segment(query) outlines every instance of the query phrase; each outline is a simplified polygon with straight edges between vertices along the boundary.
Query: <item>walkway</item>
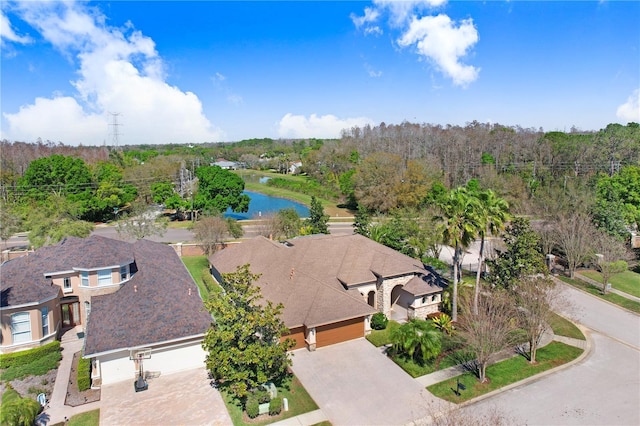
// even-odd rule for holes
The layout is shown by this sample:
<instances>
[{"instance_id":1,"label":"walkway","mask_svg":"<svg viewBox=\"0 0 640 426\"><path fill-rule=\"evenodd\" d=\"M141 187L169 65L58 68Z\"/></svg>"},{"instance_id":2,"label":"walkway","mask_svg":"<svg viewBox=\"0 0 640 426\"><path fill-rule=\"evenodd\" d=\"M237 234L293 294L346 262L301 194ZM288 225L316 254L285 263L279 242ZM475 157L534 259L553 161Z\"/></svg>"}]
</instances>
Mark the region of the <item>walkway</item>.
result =
<instances>
[{"instance_id":1,"label":"walkway","mask_svg":"<svg viewBox=\"0 0 640 426\"><path fill-rule=\"evenodd\" d=\"M74 407L65 405L66 394L72 367L73 355L77 352L82 350L83 344L83 334L82 327L78 326L65 332L61 337L62 359L59 365L53 391L48 404L44 411L39 415L36 422L41 425L45 425L54 424L62 422L74 415L100 408L101 402L99 401Z\"/></svg>"}]
</instances>

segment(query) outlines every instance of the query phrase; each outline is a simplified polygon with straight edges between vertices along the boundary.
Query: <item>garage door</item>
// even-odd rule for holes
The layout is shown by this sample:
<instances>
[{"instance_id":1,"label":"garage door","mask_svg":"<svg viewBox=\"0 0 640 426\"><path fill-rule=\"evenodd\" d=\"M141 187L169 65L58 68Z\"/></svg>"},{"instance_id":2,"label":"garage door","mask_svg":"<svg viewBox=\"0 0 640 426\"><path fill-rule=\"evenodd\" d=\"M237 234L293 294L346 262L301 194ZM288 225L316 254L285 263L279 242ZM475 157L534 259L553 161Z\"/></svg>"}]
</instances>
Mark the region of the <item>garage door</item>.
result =
<instances>
[{"instance_id":1,"label":"garage door","mask_svg":"<svg viewBox=\"0 0 640 426\"><path fill-rule=\"evenodd\" d=\"M362 337L364 336L364 322L362 317L318 327L316 328L316 346L321 347Z\"/></svg>"},{"instance_id":2,"label":"garage door","mask_svg":"<svg viewBox=\"0 0 640 426\"><path fill-rule=\"evenodd\" d=\"M292 350L298 349L306 347L305 339L304 326L298 327L291 329L288 335L282 337L282 341L286 338L290 338L295 340L296 344Z\"/></svg>"}]
</instances>

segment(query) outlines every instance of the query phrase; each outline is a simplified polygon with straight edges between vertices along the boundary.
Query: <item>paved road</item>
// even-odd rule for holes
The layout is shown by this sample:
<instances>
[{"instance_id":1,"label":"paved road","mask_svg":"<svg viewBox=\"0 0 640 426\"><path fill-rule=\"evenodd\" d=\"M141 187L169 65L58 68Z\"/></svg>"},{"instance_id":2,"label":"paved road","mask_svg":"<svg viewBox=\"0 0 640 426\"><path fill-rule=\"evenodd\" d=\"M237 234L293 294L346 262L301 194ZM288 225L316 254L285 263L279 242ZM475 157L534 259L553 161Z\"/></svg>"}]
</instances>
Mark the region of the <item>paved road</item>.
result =
<instances>
[{"instance_id":1,"label":"paved road","mask_svg":"<svg viewBox=\"0 0 640 426\"><path fill-rule=\"evenodd\" d=\"M517 419L519 423L532 425L640 425L640 317L604 302L594 297L565 286L563 292L574 304L573 310L566 309L566 314L573 314L577 321L591 330L593 348L591 354L578 364L529 384L505 392L493 398L469 406L464 410L481 411L497 407Z\"/></svg>"}]
</instances>

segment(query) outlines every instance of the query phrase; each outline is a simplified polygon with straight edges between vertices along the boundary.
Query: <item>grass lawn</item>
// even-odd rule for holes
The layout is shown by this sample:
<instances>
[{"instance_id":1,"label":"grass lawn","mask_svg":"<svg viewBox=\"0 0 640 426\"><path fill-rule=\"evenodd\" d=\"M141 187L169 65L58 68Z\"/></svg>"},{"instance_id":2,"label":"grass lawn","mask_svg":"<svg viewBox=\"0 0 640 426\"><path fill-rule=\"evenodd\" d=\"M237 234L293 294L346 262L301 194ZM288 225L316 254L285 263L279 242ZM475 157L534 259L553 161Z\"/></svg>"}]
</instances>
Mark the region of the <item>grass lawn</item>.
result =
<instances>
[{"instance_id":1,"label":"grass lawn","mask_svg":"<svg viewBox=\"0 0 640 426\"><path fill-rule=\"evenodd\" d=\"M391 320L388 323L386 328L382 330L372 330L370 334L366 338L369 342L373 344L374 346L379 347L392 343L390 337L389 337L391 330L399 327L400 325L398 322Z\"/></svg>"},{"instance_id":2,"label":"grass lawn","mask_svg":"<svg viewBox=\"0 0 640 426\"><path fill-rule=\"evenodd\" d=\"M570 321L557 314L552 313L552 318L550 322L550 325L555 335L569 337L582 340L586 340L584 335L577 326Z\"/></svg>"},{"instance_id":3,"label":"grass lawn","mask_svg":"<svg viewBox=\"0 0 640 426\"><path fill-rule=\"evenodd\" d=\"M209 270L209 263L206 256L186 256L181 258L191 275L199 289L202 299L204 300L208 299L210 294L219 292L220 288L210 275Z\"/></svg>"},{"instance_id":4,"label":"grass lawn","mask_svg":"<svg viewBox=\"0 0 640 426\"><path fill-rule=\"evenodd\" d=\"M99 426L100 409L94 410L72 416L67 424L69 426Z\"/></svg>"},{"instance_id":5,"label":"grass lawn","mask_svg":"<svg viewBox=\"0 0 640 426\"><path fill-rule=\"evenodd\" d=\"M264 425L303 414L318 409L317 405L309 395L298 379L294 376L290 376L285 381L282 386L278 386L278 396L288 399L289 412L283 412L278 416L272 416L264 415L245 423L245 419L242 409L223 388L221 392L226 406L234 425Z\"/></svg>"},{"instance_id":6,"label":"grass lawn","mask_svg":"<svg viewBox=\"0 0 640 426\"><path fill-rule=\"evenodd\" d=\"M560 275L558 278L564 282L575 287L608 301L636 313L640 313L640 303L616 294L610 293L603 295L601 289L577 279L573 279Z\"/></svg>"},{"instance_id":7,"label":"grass lawn","mask_svg":"<svg viewBox=\"0 0 640 426\"><path fill-rule=\"evenodd\" d=\"M480 384L476 376L471 373L466 373L460 376L426 387L435 396L454 403L460 403L490 392L521 380L566 363L578 357L584 350L558 342L553 342L537 351L537 364L532 365L522 356L516 356L487 367L486 373L489 383ZM460 391L459 397L453 391L457 386L458 379L467 389Z\"/></svg>"},{"instance_id":8,"label":"grass lawn","mask_svg":"<svg viewBox=\"0 0 640 426\"><path fill-rule=\"evenodd\" d=\"M609 279L609 281L613 288L637 297L640 297L640 274L629 270L615 275ZM581 274L598 282L602 282L602 276L600 272L592 270L588 271L580 271Z\"/></svg>"}]
</instances>

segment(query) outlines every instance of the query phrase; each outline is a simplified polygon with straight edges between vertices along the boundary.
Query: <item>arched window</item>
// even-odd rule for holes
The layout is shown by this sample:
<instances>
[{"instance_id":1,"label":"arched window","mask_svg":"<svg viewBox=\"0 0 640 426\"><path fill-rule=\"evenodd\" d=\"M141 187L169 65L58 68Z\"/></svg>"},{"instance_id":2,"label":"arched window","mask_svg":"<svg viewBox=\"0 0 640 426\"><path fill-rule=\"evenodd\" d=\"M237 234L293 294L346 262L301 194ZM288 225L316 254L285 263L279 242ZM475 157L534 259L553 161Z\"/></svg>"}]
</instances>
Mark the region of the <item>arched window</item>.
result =
<instances>
[{"instance_id":1,"label":"arched window","mask_svg":"<svg viewBox=\"0 0 640 426\"><path fill-rule=\"evenodd\" d=\"M11 324L12 340L13 344L28 342L32 341L31 335L30 312L22 312L11 315Z\"/></svg>"}]
</instances>

